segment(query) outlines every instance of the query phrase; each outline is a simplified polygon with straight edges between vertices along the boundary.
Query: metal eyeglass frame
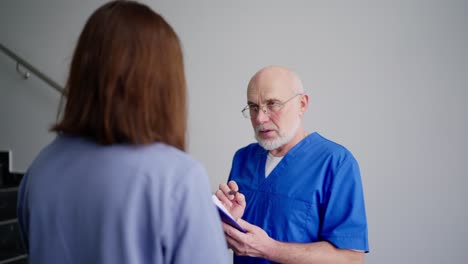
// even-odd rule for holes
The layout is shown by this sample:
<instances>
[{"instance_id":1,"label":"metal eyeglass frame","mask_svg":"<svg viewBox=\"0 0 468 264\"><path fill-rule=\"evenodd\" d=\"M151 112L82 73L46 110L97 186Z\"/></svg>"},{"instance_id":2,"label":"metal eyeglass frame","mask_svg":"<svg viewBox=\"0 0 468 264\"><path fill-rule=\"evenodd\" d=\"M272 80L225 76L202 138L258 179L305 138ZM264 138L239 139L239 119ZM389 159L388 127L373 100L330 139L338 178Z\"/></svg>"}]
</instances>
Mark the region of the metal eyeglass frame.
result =
<instances>
[{"instance_id":1,"label":"metal eyeglass frame","mask_svg":"<svg viewBox=\"0 0 468 264\"><path fill-rule=\"evenodd\" d=\"M253 118L257 116L260 111L260 110L265 114L269 116L270 116L270 113L275 113L282 109L286 103L290 101L294 98L300 95L304 95L304 93L297 93L285 101L283 102L274 102L270 104L256 105L248 105L244 107L241 111L244 117L247 118ZM253 116L251 110L255 111Z\"/></svg>"}]
</instances>

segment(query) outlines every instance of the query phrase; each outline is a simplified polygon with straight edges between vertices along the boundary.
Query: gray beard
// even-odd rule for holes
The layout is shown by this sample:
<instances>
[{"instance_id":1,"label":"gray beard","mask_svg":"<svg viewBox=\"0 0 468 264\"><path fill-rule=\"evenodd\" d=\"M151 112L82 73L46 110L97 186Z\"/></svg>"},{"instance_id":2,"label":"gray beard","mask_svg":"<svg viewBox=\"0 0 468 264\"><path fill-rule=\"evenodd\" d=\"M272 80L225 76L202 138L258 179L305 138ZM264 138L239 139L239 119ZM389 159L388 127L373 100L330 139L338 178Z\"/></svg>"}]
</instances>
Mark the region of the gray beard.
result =
<instances>
[{"instance_id":1,"label":"gray beard","mask_svg":"<svg viewBox=\"0 0 468 264\"><path fill-rule=\"evenodd\" d=\"M299 120L298 120L293 128L288 132L290 133L280 134L278 138L273 140L262 140L258 135L256 131L254 135L256 139L260 146L269 151L276 149L286 144L291 141L294 136L297 132L299 128L300 123Z\"/></svg>"}]
</instances>

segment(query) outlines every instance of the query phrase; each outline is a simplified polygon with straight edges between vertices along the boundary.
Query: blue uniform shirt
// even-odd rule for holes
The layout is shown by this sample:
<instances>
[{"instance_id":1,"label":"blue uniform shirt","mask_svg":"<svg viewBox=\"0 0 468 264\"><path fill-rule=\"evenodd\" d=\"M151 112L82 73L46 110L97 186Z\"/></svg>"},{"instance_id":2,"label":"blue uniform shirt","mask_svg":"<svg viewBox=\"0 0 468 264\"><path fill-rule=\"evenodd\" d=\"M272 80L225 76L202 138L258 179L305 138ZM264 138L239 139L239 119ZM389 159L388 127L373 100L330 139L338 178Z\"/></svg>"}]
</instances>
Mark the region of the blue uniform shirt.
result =
<instances>
[{"instance_id":1,"label":"blue uniform shirt","mask_svg":"<svg viewBox=\"0 0 468 264\"><path fill-rule=\"evenodd\" d=\"M278 241L286 242L307 243L321 241L327 241L338 248L368 251L367 225L362 186L358 164L352 155L346 148L327 139L316 133L312 133L291 149L265 179L265 164L268 152L256 143L241 149L235 154L229 179L237 182L240 191L245 195L247 204L243 219L265 230L269 236ZM273 263L264 259L234 256L234 263Z\"/></svg>"},{"instance_id":2,"label":"blue uniform shirt","mask_svg":"<svg viewBox=\"0 0 468 264\"><path fill-rule=\"evenodd\" d=\"M25 174L19 190L18 219L26 246L30 263L48 264L121 263L143 264L150 263L229 263L227 247L219 217L211 199L211 194L208 178L203 167L185 153L167 145L158 143L142 146L122 145L102 146L81 138L58 136L51 144L42 151Z\"/></svg>"}]
</instances>

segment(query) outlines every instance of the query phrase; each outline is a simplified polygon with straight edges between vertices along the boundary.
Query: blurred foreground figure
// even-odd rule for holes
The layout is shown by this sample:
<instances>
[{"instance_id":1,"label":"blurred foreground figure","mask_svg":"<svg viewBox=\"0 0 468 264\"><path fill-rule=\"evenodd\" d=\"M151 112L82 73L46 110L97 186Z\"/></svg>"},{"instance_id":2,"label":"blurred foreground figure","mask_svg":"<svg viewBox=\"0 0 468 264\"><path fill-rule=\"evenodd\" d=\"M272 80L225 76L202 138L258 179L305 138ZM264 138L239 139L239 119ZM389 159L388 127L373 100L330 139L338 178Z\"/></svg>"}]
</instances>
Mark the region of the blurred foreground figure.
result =
<instances>
[{"instance_id":1,"label":"blurred foreground figure","mask_svg":"<svg viewBox=\"0 0 468 264\"><path fill-rule=\"evenodd\" d=\"M129 1L112 1L97 9L88 20L79 38L73 57L66 87L66 102L62 118L52 129L58 136L41 151L24 176L19 190L18 217L30 263L107 263L111 264L122 263L228 263L227 246L217 212L212 202L209 182L204 168L185 153L186 119L186 87L182 53L179 39L170 25L159 15L144 5Z\"/></svg>"}]
</instances>

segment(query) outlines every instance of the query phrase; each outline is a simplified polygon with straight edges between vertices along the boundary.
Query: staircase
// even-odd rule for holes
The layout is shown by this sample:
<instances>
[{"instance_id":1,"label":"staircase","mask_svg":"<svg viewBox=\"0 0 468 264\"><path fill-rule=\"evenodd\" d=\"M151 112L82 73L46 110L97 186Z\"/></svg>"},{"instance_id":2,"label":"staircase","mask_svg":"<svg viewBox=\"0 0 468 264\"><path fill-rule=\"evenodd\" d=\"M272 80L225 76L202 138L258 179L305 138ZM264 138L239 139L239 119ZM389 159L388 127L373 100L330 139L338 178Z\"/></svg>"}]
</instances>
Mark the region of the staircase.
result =
<instances>
[{"instance_id":1,"label":"staircase","mask_svg":"<svg viewBox=\"0 0 468 264\"><path fill-rule=\"evenodd\" d=\"M16 209L18 188L20 182L23 174L10 171L10 151L0 151L0 264L27 264L27 256L23 246L18 225Z\"/></svg>"}]
</instances>

